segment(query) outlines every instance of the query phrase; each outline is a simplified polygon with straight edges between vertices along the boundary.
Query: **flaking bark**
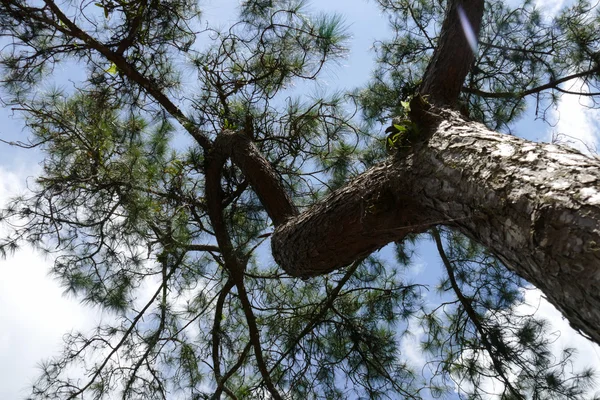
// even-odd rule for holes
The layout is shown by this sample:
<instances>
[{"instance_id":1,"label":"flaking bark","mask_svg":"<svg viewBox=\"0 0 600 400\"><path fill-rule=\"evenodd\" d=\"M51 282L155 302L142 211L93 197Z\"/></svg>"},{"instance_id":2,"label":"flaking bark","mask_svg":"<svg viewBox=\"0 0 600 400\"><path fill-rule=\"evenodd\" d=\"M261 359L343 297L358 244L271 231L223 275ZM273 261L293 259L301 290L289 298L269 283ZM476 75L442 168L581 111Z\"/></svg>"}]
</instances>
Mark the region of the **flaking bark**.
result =
<instances>
[{"instance_id":1,"label":"flaking bark","mask_svg":"<svg viewBox=\"0 0 600 400\"><path fill-rule=\"evenodd\" d=\"M507 266L542 290L550 302L563 312L574 327L600 343L600 180L600 161L565 147L536 143L491 131L481 124L463 120L457 112L444 111L444 119L425 147L404 159L397 158L373 168L304 213L278 228L271 241L274 259L290 274L296 276L310 276L331 271L392 241L400 240L409 232L417 232L438 224L449 225L492 250Z\"/></svg>"}]
</instances>

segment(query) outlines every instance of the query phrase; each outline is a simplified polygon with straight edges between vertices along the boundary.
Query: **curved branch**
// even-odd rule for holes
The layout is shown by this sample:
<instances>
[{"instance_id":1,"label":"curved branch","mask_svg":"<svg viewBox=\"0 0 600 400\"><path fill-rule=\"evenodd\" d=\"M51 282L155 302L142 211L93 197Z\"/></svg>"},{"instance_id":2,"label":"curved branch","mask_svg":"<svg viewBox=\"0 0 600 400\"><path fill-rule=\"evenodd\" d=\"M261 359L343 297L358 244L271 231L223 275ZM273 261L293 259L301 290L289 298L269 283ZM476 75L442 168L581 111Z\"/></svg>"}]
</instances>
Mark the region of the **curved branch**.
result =
<instances>
[{"instance_id":1,"label":"curved branch","mask_svg":"<svg viewBox=\"0 0 600 400\"><path fill-rule=\"evenodd\" d=\"M228 379L242 366L244 361L248 354L252 346L251 342L248 342L244 348L236 364L232 366L230 370L220 379L213 395L210 399L216 400L220 399L221 392L224 391L229 394L227 387L225 385Z\"/></svg>"},{"instance_id":2,"label":"curved branch","mask_svg":"<svg viewBox=\"0 0 600 400\"><path fill-rule=\"evenodd\" d=\"M425 232L432 224L445 222L444 216L423 210L421 204L408 194L420 183L412 179L415 177L401 172L405 164L411 161L391 158L354 179L345 186L335 191L300 215L290 220L276 229L271 240L272 253L275 260L290 275L298 277L310 277L327 273L347 265L359 258L365 257L390 242L400 240L410 233Z\"/></svg>"},{"instance_id":3,"label":"curved branch","mask_svg":"<svg viewBox=\"0 0 600 400\"><path fill-rule=\"evenodd\" d=\"M250 336L250 340L254 349L255 356L258 368L267 388L275 400L279 400L283 399L275 387L273 383L262 352L262 348L260 340L260 334L248 295L241 276L240 279L236 281L236 287L248 325Z\"/></svg>"},{"instance_id":4,"label":"curved branch","mask_svg":"<svg viewBox=\"0 0 600 400\"><path fill-rule=\"evenodd\" d=\"M220 293L215 307L213 325L211 333L212 339L212 347L213 369L216 382L221 383L220 360L220 338L222 314L226 297L230 292L234 285L233 280L228 279Z\"/></svg>"},{"instance_id":5,"label":"curved branch","mask_svg":"<svg viewBox=\"0 0 600 400\"><path fill-rule=\"evenodd\" d=\"M431 230L440 257L448 275L452 288L471 321L479 334L481 341L489 355L492 361L494 368L510 391L516 398L524 400L523 396L511 383L504 372L502 363L497 357L492 345L488 339L488 335L471 303L471 300L464 296L457 282L454 273L453 267L445 252L438 229L434 227Z\"/></svg>"},{"instance_id":6,"label":"curved branch","mask_svg":"<svg viewBox=\"0 0 600 400\"><path fill-rule=\"evenodd\" d=\"M144 13L146 12L148 4L146 1L142 1L140 7L136 10L136 14L134 18L131 23L131 28L129 32L125 38L119 43L116 53L120 55L124 53L126 49L132 45L133 41L141 26L143 19ZM158 1L154 0L153 7Z\"/></svg>"},{"instance_id":7,"label":"curved branch","mask_svg":"<svg viewBox=\"0 0 600 400\"><path fill-rule=\"evenodd\" d=\"M235 146L232 148L233 137L242 137L226 130L217 138L214 148L206 159L206 175L205 192L208 214L215 232L215 236L222 253L226 268L230 275L230 280L235 283L248 326L251 342L253 347L258 368L265 384L272 397L277 400L282 398L272 381L263 356L260 340L260 334L244 282L244 273L246 262L233 246L223 215L223 194L221 184L221 176L224 163L230 155L235 158ZM277 193L277 195L286 197L285 191ZM258 187L262 187L262 182L257 182ZM254 146L248 139L249 146ZM280 217L277 213L275 218ZM248 178L252 184L252 179Z\"/></svg>"},{"instance_id":8,"label":"curved branch","mask_svg":"<svg viewBox=\"0 0 600 400\"><path fill-rule=\"evenodd\" d=\"M510 98L522 98L532 94L535 94L543 91L547 89L555 89L565 93L582 95L583 96L589 95L590 96L597 93L580 93L567 91L558 87L559 84L575 79L598 73L600 73L600 66L592 69L578 73L566 76L562 78L554 80L546 84L520 92L488 92L473 88L465 87L461 88L463 92L477 95L482 97L489 98L505 99Z\"/></svg>"},{"instance_id":9,"label":"curved branch","mask_svg":"<svg viewBox=\"0 0 600 400\"><path fill-rule=\"evenodd\" d=\"M220 172L227 158L231 157L232 161L243 171L245 177L252 187L275 226L285 223L289 218L298 215L298 211L282 184L274 169L254 144L248 135L243 132L235 132L227 130L220 133L214 144L214 149L211 153L211 173L213 177L220 176ZM215 185L214 190L220 190ZM214 208L218 204L213 204Z\"/></svg>"}]
</instances>

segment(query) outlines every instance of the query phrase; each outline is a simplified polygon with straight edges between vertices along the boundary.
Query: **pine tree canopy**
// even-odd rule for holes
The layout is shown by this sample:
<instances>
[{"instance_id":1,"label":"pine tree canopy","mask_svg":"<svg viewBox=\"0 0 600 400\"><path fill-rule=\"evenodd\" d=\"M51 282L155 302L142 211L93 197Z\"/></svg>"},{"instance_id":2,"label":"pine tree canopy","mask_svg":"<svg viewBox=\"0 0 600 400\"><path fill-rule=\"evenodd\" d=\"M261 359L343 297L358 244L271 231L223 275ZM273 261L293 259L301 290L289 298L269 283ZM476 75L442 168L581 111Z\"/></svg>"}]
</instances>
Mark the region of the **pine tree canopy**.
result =
<instances>
[{"instance_id":1,"label":"pine tree canopy","mask_svg":"<svg viewBox=\"0 0 600 400\"><path fill-rule=\"evenodd\" d=\"M65 334L63 352L44 362L29 396L33 399L428 399L442 397L469 399L585 399L594 384L594 370L573 370L574 350L551 351L556 336L544 319L517 311L529 289L538 288L579 333L600 344L600 160L567 147L531 142L511 134L514 124L529 111L545 121L564 93L577 93L595 108L600 95L600 7L578 0L549 17L530 0L514 6L500 0L376 0L390 22L391 34L375 43L376 68L367 84L338 91L317 90L323 72L343 62L352 39L343 15L319 13L319 3L300 0L246 0L230 11L231 24L218 24L203 16L203 3L192 0L100 0L96 1L4 0L0 2L2 102L24 121L27 140L1 144L30 148L41 153L41 174L29 183L29 191L1 206L0 221L8 233L0 238L0 255L6 257L21 248L35 247L53 259L52 274L72 296L111 315L93 331ZM438 285L413 280L414 250L420 242L439 254ZM424 333L418 349L427 361L424 367L412 365L402 344L418 331Z\"/></svg>"}]
</instances>

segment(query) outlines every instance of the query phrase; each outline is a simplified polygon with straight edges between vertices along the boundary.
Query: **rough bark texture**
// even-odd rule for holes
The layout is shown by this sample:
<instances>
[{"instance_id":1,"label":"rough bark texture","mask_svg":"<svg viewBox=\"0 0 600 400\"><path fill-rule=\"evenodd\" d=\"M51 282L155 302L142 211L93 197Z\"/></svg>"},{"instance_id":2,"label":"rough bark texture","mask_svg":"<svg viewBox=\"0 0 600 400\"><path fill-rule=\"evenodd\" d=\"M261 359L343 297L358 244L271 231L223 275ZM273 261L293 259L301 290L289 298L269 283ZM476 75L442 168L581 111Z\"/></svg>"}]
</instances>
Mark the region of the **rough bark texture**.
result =
<instances>
[{"instance_id":1,"label":"rough bark texture","mask_svg":"<svg viewBox=\"0 0 600 400\"><path fill-rule=\"evenodd\" d=\"M356 179L353 183L329 196L307 213L290 220L283 226L279 226L272 239L273 257L289 274L305 277L326 273L349 263L360 257L365 256L393 240L401 240L407 233L423 231L433 224L440 222L440 214L432 210L425 212L421 210L422 204L409 188L419 185L414 176L402 174L402 180L396 179L400 175L396 168L404 164L391 162L382 164ZM457 0L449 2L438 45L426 70L420 92L411 102L411 119L419 125L422 131L423 141L427 140L442 119L439 115L432 114L431 104L423 102L425 96L432 104L452 107L456 103L463 83L473 61L474 55L467 40L459 16L459 9L463 10L475 34L478 34L484 6L483 0Z\"/></svg>"},{"instance_id":2,"label":"rough bark texture","mask_svg":"<svg viewBox=\"0 0 600 400\"><path fill-rule=\"evenodd\" d=\"M359 258L365 256L392 241L401 239L410 232L420 232L431 226L432 221L440 221L435 215L426 215L418 201L413 197L408 189L415 186L413 178L397 179L396 163L390 161L373 168L356 179L350 184L328 196L308 211L278 227L272 238L273 255L278 264L293 276L308 277L326 273L350 263Z\"/></svg>"},{"instance_id":3,"label":"rough bark texture","mask_svg":"<svg viewBox=\"0 0 600 400\"><path fill-rule=\"evenodd\" d=\"M464 121L456 112L440 110L435 116L436 107L418 107L415 101L412 118L424 131L424 142L408 156L391 159L360 176L304 213L299 215L268 164L248 140L235 142L236 134L223 133L220 137L223 142L207 172L207 186L214 187L215 199L210 196L213 221L219 223L218 179L222 164L228 156L242 169L260 198L277 228L272 238L273 256L280 266L293 276L308 277L332 271L368 254L392 241L402 240L408 232L418 232L438 224L450 225L489 248L508 266L542 290L548 299L563 312L573 326L600 344L600 162L568 149L553 145L533 143L487 130L483 125ZM472 63L473 55L461 25L457 10L462 7L476 35L483 11L483 0L450 0L437 49L426 71L419 93L435 106L455 107L466 75ZM218 242L226 248L231 244L224 238Z\"/></svg>"},{"instance_id":4,"label":"rough bark texture","mask_svg":"<svg viewBox=\"0 0 600 400\"><path fill-rule=\"evenodd\" d=\"M564 313L574 327L600 343L600 161L585 156L574 150L549 144L540 144L490 131L481 124L465 121L455 112L444 112L445 121L441 123L427 145L405 159L397 159L372 169L303 214L279 227L272 238L273 255L278 263L293 276L306 276L331 271L394 240L401 240L406 233L422 230L434 224L450 225L489 248L508 266L542 290L548 299Z\"/></svg>"},{"instance_id":5,"label":"rough bark texture","mask_svg":"<svg viewBox=\"0 0 600 400\"><path fill-rule=\"evenodd\" d=\"M423 205L456 220L454 224L459 230L491 249L509 267L539 288L545 295L569 320L574 327L600 342L600 160L587 157L577 151L556 145L532 143L518 138L493 132L479 124L462 122L456 117L443 122L429 143L429 150L415 155L414 161L421 178L420 198Z\"/></svg>"}]
</instances>

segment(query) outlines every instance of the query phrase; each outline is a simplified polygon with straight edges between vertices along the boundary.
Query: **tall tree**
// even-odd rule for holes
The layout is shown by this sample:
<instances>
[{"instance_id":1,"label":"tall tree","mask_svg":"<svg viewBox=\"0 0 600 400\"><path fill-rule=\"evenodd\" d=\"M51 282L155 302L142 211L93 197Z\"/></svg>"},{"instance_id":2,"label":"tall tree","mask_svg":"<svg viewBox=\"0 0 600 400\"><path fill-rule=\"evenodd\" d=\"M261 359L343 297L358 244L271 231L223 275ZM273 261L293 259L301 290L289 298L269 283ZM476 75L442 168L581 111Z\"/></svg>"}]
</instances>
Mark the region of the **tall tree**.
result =
<instances>
[{"instance_id":1,"label":"tall tree","mask_svg":"<svg viewBox=\"0 0 600 400\"><path fill-rule=\"evenodd\" d=\"M379 1L390 14L397 37L379 46L380 68L369 87L348 94L301 100L285 95L294 82L315 79L326 63L344 55L346 38L341 17L306 14L302 1L243 1L237 23L224 32L205 27L195 1L110 0L65 4L2 0L0 26L10 41L3 51L5 102L22 112L33 137L27 146L44 150L44 170L30 193L10 203L0 217L15 227L0 245L3 252L27 242L57 255L53 273L84 301L114 310L118 324L99 327L92 335L70 334L63 355L46 363L32 395L42 398L106 398L116 391L124 398L164 398L179 391L192 398L290 397L345 398L350 391L362 396L419 398L427 390L435 394L454 389L455 382L475 397L486 396L483 377L491 376L503 383L505 398L579 398L590 381L590 370L571 376L564 374L570 353L555 361L548 351L550 340L543 321L513 313L522 298L523 277L540 289L578 330L600 344L599 252L600 161L564 147L529 142L493 131L506 129L523 112L527 96L534 96L541 108L556 102L565 82L578 78L595 88L599 74L597 16L584 0L547 22L529 2L513 10L499 1L452 0L443 5L422 1ZM446 271L439 288L452 299L433 310L421 304L420 285L407 283L398 267L407 263L411 242L425 235L433 238ZM436 366L424 377L411 370L398 350L398 339L416 319L428 329L425 347ZM39 90L60 64L87 68L85 75L71 90ZM394 241L399 265L378 258L372 251ZM141 307L135 301L136 287L154 281L155 290ZM190 69L198 76L194 91L181 84ZM388 135L373 134L378 122L392 120ZM349 101L364 115L364 124L346 112ZM269 237L275 265L260 255ZM86 376L72 379L68 373L80 365ZM193 142L187 146L175 134L185 132Z\"/></svg>"}]
</instances>

